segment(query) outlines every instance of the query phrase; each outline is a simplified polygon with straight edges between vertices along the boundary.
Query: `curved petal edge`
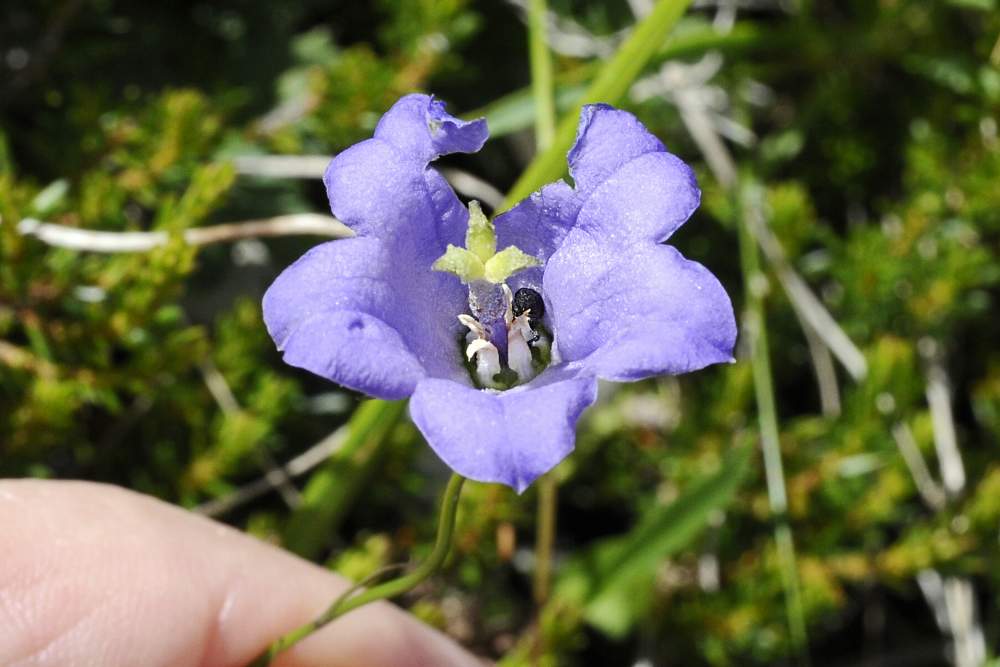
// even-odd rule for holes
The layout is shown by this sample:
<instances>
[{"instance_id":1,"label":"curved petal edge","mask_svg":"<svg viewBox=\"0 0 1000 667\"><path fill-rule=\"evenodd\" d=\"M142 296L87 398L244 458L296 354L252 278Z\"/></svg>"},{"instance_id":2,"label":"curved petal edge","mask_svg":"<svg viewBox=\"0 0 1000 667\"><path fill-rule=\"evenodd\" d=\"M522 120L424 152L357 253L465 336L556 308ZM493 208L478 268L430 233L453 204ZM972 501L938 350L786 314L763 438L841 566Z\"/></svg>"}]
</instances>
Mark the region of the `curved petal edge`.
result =
<instances>
[{"instance_id":1,"label":"curved petal edge","mask_svg":"<svg viewBox=\"0 0 1000 667\"><path fill-rule=\"evenodd\" d=\"M731 362L737 333L735 317L730 299L717 279L701 264L686 259L673 247L664 245L634 246L628 254L610 253L588 235L581 235L565 242L546 268L544 279L546 296L556 328L556 344L563 360L581 364L601 378L619 381L632 381L659 374L678 374L693 371L715 363Z\"/></svg>"},{"instance_id":2,"label":"curved petal edge","mask_svg":"<svg viewBox=\"0 0 1000 667\"><path fill-rule=\"evenodd\" d=\"M597 390L596 378L565 367L551 368L530 383L499 394L436 379L425 379L418 384L410 404L410 416L437 455L454 471L476 481L506 484L520 494L536 479L553 468L571 452L575 443L575 425L582 411L595 401Z\"/></svg>"}]
</instances>

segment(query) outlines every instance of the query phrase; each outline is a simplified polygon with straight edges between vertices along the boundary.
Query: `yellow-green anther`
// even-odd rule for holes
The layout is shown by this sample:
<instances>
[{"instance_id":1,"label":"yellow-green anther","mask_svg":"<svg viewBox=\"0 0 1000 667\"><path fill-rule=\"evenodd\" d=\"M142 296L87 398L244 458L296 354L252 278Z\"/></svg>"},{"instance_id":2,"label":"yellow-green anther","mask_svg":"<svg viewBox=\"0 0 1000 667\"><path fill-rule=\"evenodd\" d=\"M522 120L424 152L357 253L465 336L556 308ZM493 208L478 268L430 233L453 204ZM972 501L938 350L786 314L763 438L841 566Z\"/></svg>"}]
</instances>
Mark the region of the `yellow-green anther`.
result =
<instances>
[{"instance_id":1,"label":"yellow-green anther","mask_svg":"<svg viewBox=\"0 0 1000 667\"><path fill-rule=\"evenodd\" d=\"M485 279L496 284L504 282L508 277L521 270L540 265L539 259L525 253L515 246L509 246L488 259L485 263Z\"/></svg>"},{"instance_id":2,"label":"yellow-green anther","mask_svg":"<svg viewBox=\"0 0 1000 667\"><path fill-rule=\"evenodd\" d=\"M496 237L493 223L484 215L478 201L472 200L468 204L469 214L468 226L466 236L466 248L473 253L484 263L496 253Z\"/></svg>"},{"instance_id":3,"label":"yellow-green anther","mask_svg":"<svg viewBox=\"0 0 1000 667\"><path fill-rule=\"evenodd\" d=\"M475 254L466 249L449 244L445 253L434 262L432 269L454 274L465 284L484 278L485 270L483 261Z\"/></svg>"}]
</instances>

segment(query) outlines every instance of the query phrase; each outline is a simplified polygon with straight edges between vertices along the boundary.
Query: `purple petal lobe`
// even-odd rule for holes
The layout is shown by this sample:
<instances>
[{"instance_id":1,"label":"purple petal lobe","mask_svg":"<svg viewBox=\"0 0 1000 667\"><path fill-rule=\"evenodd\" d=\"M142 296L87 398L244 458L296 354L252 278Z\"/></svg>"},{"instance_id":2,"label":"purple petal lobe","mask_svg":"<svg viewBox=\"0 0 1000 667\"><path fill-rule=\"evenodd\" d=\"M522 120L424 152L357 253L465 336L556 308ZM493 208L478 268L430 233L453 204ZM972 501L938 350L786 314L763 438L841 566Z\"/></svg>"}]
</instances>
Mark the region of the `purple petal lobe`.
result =
<instances>
[{"instance_id":1,"label":"purple petal lobe","mask_svg":"<svg viewBox=\"0 0 1000 667\"><path fill-rule=\"evenodd\" d=\"M465 308L466 295L461 285L443 274L419 269L399 258L394 247L378 239L361 237L325 243L314 248L278 276L265 295L263 303L265 323L278 348L284 351L286 361L351 388L382 398L401 398L412 393L418 381L427 375L469 382L457 351L458 323L454 316Z\"/></svg>"},{"instance_id":2,"label":"purple petal lobe","mask_svg":"<svg viewBox=\"0 0 1000 667\"><path fill-rule=\"evenodd\" d=\"M736 335L736 326L731 302L716 278L700 264L685 259L671 246L636 243L625 252L607 247L586 233L574 233L551 259L545 271L544 290L556 331L556 342L563 361L578 362L601 378L622 381L636 380L659 374L676 374L696 370L711 364L731 361Z\"/></svg>"},{"instance_id":3,"label":"purple petal lobe","mask_svg":"<svg viewBox=\"0 0 1000 667\"><path fill-rule=\"evenodd\" d=\"M403 97L382 117L373 136L397 147L402 155L426 164L440 156L457 152L474 153L481 149L488 137L488 131L485 119L464 121L448 114L443 103L430 96L421 94L412 94Z\"/></svg>"},{"instance_id":4,"label":"purple petal lobe","mask_svg":"<svg viewBox=\"0 0 1000 667\"><path fill-rule=\"evenodd\" d=\"M318 246L281 274L264 297L264 314L269 331L288 362L347 386L381 398L400 398L410 394L422 378L429 376L470 383L459 353L460 326L455 317L466 309L466 294L459 281L429 269L449 243L461 243L469 214L448 185L427 163L445 153L478 150L487 138L485 121L464 122L445 113L443 104L424 94L402 97L382 118L373 137L342 152L329 165L324 178L333 213L356 231L358 238Z\"/></svg>"},{"instance_id":5,"label":"purple petal lobe","mask_svg":"<svg viewBox=\"0 0 1000 667\"><path fill-rule=\"evenodd\" d=\"M469 214L467 208L458 198L448 182L438 171L432 168L426 168L423 173L423 177L430 207L433 216L436 244L431 253L434 261L442 254L449 244L459 245L464 243Z\"/></svg>"},{"instance_id":6,"label":"purple petal lobe","mask_svg":"<svg viewBox=\"0 0 1000 667\"><path fill-rule=\"evenodd\" d=\"M401 157L399 151L389 144L375 138L357 144L337 155L328 167L324 178L333 214L350 227L360 236L372 236L388 241L404 240L428 265L442 253L449 242L453 243L462 238L454 232L464 226L467 216L458 199L436 171Z\"/></svg>"},{"instance_id":7,"label":"purple petal lobe","mask_svg":"<svg viewBox=\"0 0 1000 667\"><path fill-rule=\"evenodd\" d=\"M637 240L660 242L667 238L686 221L699 205L700 193L692 170L676 156L666 152L654 152L641 155L624 164L591 191L577 218L576 229L599 235L607 246L625 246Z\"/></svg>"},{"instance_id":8,"label":"purple petal lobe","mask_svg":"<svg viewBox=\"0 0 1000 667\"><path fill-rule=\"evenodd\" d=\"M411 416L430 445L448 466L460 474L473 480L506 484L520 493L537 478L554 467L573 450L575 439L575 424L581 412L595 400L597 387L595 378L566 366L550 368L532 382L498 394L438 379L427 379L419 382L410 404Z\"/></svg>"},{"instance_id":9,"label":"purple petal lobe","mask_svg":"<svg viewBox=\"0 0 1000 667\"><path fill-rule=\"evenodd\" d=\"M605 105L587 105L582 111L576 142L568 154L570 169L579 195L584 202L576 225L603 236L608 243L627 243L639 238L662 242L693 213L701 200L694 173L683 161L666 151L662 143L631 114Z\"/></svg>"},{"instance_id":10,"label":"purple petal lobe","mask_svg":"<svg viewBox=\"0 0 1000 667\"><path fill-rule=\"evenodd\" d=\"M425 374L423 367L410 351L398 332L382 320L361 311L335 310L317 315L301 323L287 339L283 349L285 362L293 366L305 369L352 389L380 398L393 400L408 397Z\"/></svg>"},{"instance_id":11,"label":"purple petal lobe","mask_svg":"<svg viewBox=\"0 0 1000 667\"><path fill-rule=\"evenodd\" d=\"M622 166L638 156L653 152L666 152L663 144L653 135L631 114L605 104L585 105L582 109L575 143L568 154L569 167L578 191L585 193L596 187Z\"/></svg>"},{"instance_id":12,"label":"purple petal lobe","mask_svg":"<svg viewBox=\"0 0 1000 667\"><path fill-rule=\"evenodd\" d=\"M326 170L324 180L333 213L359 235L379 237L388 240L406 236L422 258L431 262L443 252L448 243L459 243L464 235L467 212L443 178L427 164L439 156L456 151L473 152L480 148L488 136L484 120L464 122L445 113L443 104L425 95L408 95L398 102L382 117L373 138L352 146L335 157Z\"/></svg>"}]
</instances>

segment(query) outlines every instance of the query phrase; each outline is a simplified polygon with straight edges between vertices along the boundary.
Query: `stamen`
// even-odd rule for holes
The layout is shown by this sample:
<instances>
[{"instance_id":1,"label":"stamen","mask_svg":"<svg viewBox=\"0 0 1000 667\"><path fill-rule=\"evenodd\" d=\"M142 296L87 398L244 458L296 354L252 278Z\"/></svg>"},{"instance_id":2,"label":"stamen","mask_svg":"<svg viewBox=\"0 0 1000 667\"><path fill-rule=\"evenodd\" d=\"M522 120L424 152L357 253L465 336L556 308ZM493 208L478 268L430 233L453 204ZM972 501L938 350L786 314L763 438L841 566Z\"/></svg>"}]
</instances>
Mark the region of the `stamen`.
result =
<instances>
[{"instance_id":1,"label":"stamen","mask_svg":"<svg viewBox=\"0 0 1000 667\"><path fill-rule=\"evenodd\" d=\"M509 286L505 282L501 286L504 297L505 303L506 304L504 318L505 322L508 327L512 324L514 318L513 305L513 295Z\"/></svg>"},{"instance_id":2,"label":"stamen","mask_svg":"<svg viewBox=\"0 0 1000 667\"><path fill-rule=\"evenodd\" d=\"M467 359L475 363L474 375L477 385L484 388L505 388L529 381L536 375L535 358L540 351L543 366L548 364L548 340L540 341L541 319L544 314L544 303L539 293L527 288L520 288L515 295L505 281L514 273L539 264L537 259L511 245L497 253L493 224L484 216L476 201L469 205L470 216L465 248L452 246L434 263L433 269L454 273L468 286L470 314L460 314L457 319L468 329L465 352Z\"/></svg>"},{"instance_id":3,"label":"stamen","mask_svg":"<svg viewBox=\"0 0 1000 667\"><path fill-rule=\"evenodd\" d=\"M514 303L515 299L509 286L505 282L502 287L506 302L505 317L505 322L507 326L507 361L509 368L516 373L520 382L526 382L535 376L530 344L534 337L527 316L515 317Z\"/></svg>"},{"instance_id":4,"label":"stamen","mask_svg":"<svg viewBox=\"0 0 1000 667\"><path fill-rule=\"evenodd\" d=\"M497 387L493 378L501 372L501 367L499 353L496 347L487 340L479 338L468 345L466 352L467 358L471 361L475 356L476 366L476 378L482 387Z\"/></svg>"},{"instance_id":5,"label":"stamen","mask_svg":"<svg viewBox=\"0 0 1000 667\"><path fill-rule=\"evenodd\" d=\"M469 334L474 336L477 338L487 338L486 333L480 322L471 316L466 314L458 314L458 319L463 325L470 329Z\"/></svg>"},{"instance_id":6,"label":"stamen","mask_svg":"<svg viewBox=\"0 0 1000 667\"><path fill-rule=\"evenodd\" d=\"M545 312L544 300L538 292L529 288L521 288L513 295L512 306L513 314L517 316L528 313L533 326L541 322Z\"/></svg>"},{"instance_id":7,"label":"stamen","mask_svg":"<svg viewBox=\"0 0 1000 667\"><path fill-rule=\"evenodd\" d=\"M469 361L475 359L476 367L476 380L481 387L496 387L495 376L500 373L502 369L499 351L496 346L491 343L484 327L478 320L466 314L460 314L457 319L470 330L465 339L468 343L465 353Z\"/></svg>"},{"instance_id":8,"label":"stamen","mask_svg":"<svg viewBox=\"0 0 1000 667\"><path fill-rule=\"evenodd\" d=\"M531 350L528 342L534 339L534 335L526 315L522 315L515 318L508 329L508 365L518 376L520 382L528 382L535 375Z\"/></svg>"}]
</instances>

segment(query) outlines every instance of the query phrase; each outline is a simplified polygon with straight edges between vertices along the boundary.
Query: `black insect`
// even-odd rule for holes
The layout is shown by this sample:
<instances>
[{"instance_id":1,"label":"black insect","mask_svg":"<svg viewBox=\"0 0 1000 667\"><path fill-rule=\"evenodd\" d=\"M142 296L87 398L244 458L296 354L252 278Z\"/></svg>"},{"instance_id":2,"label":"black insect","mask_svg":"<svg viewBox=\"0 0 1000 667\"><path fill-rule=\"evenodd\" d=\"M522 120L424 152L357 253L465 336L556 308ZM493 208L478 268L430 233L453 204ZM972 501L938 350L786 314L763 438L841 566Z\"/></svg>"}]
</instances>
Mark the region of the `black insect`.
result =
<instances>
[{"instance_id":1,"label":"black insect","mask_svg":"<svg viewBox=\"0 0 1000 667\"><path fill-rule=\"evenodd\" d=\"M529 315L529 323L534 329L541 321L545 312L544 302L541 295L535 290L528 288L519 288L513 297L512 306L512 311L515 316L519 316L525 312L530 310Z\"/></svg>"}]
</instances>

